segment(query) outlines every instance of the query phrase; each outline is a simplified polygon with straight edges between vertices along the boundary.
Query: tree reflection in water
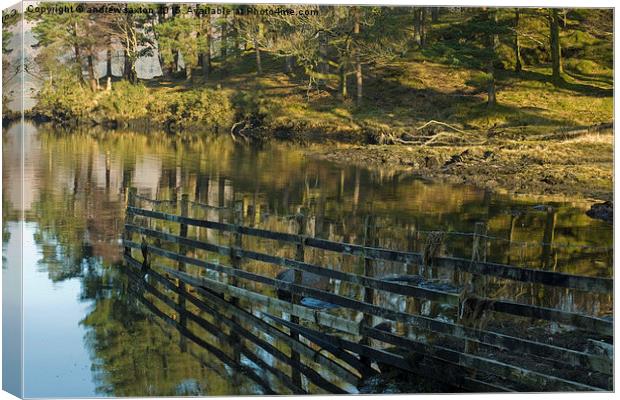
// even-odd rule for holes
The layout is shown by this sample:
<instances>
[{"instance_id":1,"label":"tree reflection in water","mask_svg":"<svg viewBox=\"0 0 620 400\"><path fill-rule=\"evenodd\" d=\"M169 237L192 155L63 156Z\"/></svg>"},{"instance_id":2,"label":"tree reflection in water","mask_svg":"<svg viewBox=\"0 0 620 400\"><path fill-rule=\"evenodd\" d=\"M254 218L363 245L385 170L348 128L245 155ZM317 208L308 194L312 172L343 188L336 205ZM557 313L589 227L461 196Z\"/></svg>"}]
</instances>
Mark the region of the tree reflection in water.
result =
<instances>
[{"instance_id":1,"label":"tree reflection in water","mask_svg":"<svg viewBox=\"0 0 620 400\"><path fill-rule=\"evenodd\" d=\"M553 207L553 215L532 208L542 200L494 194L470 187L423 181L411 175L388 170L370 170L309 159L291 144L266 144L261 150L233 144L228 137L211 137L201 140L181 141L166 135L92 129L64 133L47 126L38 127L26 122L24 140L27 146L24 175L27 184L22 210L27 221L36 223L35 241L42 254L39 265L53 283L76 277L82 281L81 300L93 304L80 323L89 330L85 342L91 354L98 393L119 396L209 394L249 394L262 392L255 382L227 367L210 354L189 343L189 349L202 355L203 361L181 350L179 332L157 321L128 289L128 278L119 272L123 267L120 240L123 229L127 188L136 187L142 196L169 200L179 193L188 193L191 199L214 206L229 207L234 200L242 200L244 224L279 231L294 232L294 222L289 217L303 207L309 210L308 234L332 240L359 243L363 240L363 224L370 202L377 221L379 246L421 252L428 231L473 232L475 222L486 221L490 236L513 240L492 240L487 251L487 260L585 275L612 276L611 257L612 226L585 216L586 202L544 202ZM7 222L18 220L21 202L8 188L18 177L17 158L9 156L19 151L19 126L14 126L4 134L4 209L3 244L8 242ZM608 313L612 297L578 294L570 298L557 289L524 294L523 301L601 314ZM471 236L450 234L439 250L441 254L471 257ZM308 249L307 261L355 272L360 265L347 257L329 257ZM196 206L190 212L198 218L227 220L225 213ZM378 272L384 274L410 272L395 264L382 263ZM215 231L189 231L202 240L220 240ZM250 271L266 273L266 266L248 262L243 267ZM284 246L273 251L276 255L294 257L294 249ZM553 246L524 246L518 242L539 242L553 240ZM247 242L248 247L265 250L266 243L256 240ZM513 296L523 288L515 285L508 288Z\"/></svg>"}]
</instances>

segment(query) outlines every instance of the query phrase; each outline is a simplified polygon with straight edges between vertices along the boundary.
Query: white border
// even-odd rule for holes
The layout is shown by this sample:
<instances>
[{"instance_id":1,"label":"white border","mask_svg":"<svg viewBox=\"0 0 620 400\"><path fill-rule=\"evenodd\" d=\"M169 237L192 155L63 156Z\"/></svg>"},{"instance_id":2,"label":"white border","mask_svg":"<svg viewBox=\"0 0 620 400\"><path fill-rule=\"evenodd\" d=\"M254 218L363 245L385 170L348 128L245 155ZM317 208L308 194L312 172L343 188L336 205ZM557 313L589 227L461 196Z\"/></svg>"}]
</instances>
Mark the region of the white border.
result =
<instances>
[{"instance_id":1,"label":"white border","mask_svg":"<svg viewBox=\"0 0 620 400\"><path fill-rule=\"evenodd\" d=\"M341 0L333 1L325 0L303 1L280 0L260 1L236 1L225 0L221 1L198 1L202 3L223 4L227 3L240 4L262 3L271 4L344 4L379 5L394 5L457 6L542 7L585 8L615 8L615 2L611 0L592 0L586 1L566 0L562 1L556 0L536 0L506 1L506 2L478 0L474 1L436 0L389 0L360 1L352 0ZM587 396L589 400L610 399L615 398L614 394L589 392L586 393L532 394L469 394L447 395L389 395L399 399L424 400L440 397L444 399L479 396L487 399L500 398L498 399L509 398L513 400L525 400L531 397L538 397L550 400L580 400ZM0 7L4 9L19 2L8 0L0 0ZM279 399L293 399L300 396L260 396L260 399L270 398ZM614 298L614 310L620 310L617 289L615 285ZM15 397L3 391L0 391L0 400L16 399ZM614 143L614 178L618 175L620 167L615 161L616 148ZM620 244L618 231L614 224L614 242ZM614 56L614 83L618 67L618 58ZM382 399L387 395L368 395L364 398L373 399ZM619 20L618 14L614 9L614 32ZM333 396L312 395L313 399L327 399ZM618 115L619 108L618 103L614 101L614 117ZM619 370L618 353L614 363L614 372ZM235 398L256 400L258 396L244 396ZM618 182L614 179L614 198L619 186ZM614 273L617 265L617 255L614 248ZM614 55L618 54L618 41L614 42ZM102 2L94 0L85 0L82 2ZM616 204L614 212L618 216L618 208ZM184 1L173 1L168 3L183 3ZM616 89L614 84L614 100L616 95ZM166 399L162 398L152 397L149 399ZM0 347L0 360L3 351ZM3 190L0 185L0 197ZM155 0L151 3L163 2ZM0 325L1 323L1 307L0 309ZM109 2L121 2L113 0Z\"/></svg>"}]
</instances>

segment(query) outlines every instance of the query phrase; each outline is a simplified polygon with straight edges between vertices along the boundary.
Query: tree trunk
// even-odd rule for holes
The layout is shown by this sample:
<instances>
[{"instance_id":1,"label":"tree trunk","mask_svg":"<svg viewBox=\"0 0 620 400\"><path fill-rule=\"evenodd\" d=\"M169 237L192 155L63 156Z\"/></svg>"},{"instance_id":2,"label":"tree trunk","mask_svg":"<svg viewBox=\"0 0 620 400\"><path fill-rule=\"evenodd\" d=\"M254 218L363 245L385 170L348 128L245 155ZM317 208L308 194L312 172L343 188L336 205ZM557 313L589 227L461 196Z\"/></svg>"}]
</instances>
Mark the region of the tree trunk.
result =
<instances>
[{"instance_id":1,"label":"tree trunk","mask_svg":"<svg viewBox=\"0 0 620 400\"><path fill-rule=\"evenodd\" d=\"M518 33L519 28L520 10L517 8L515 10L515 33L514 31L515 37L514 41L515 55L515 72L522 72L522 64L520 52L520 45L519 32Z\"/></svg>"},{"instance_id":2,"label":"tree trunk","mask_svg":"<svg viewBox=\"0 0 620 400\"><path fill-rule=\"evenodd\" d=\"M253 44L255 51L256 62L257 70L257 74L260 75L262 74L262 69L261 54L257 39L255 36L253 39Z\"/></svg>"},{"instance_id":3,"label":"tree trunk","mask_svg":"<svg viewBox=\"0 0 620 400\"><path fill-rule=\"evenodd\" d=\"M211 33L210 16L207 16L207 24L205 30L205 46L204 51L201 56L202 58L202 70L204 79L207 80L210 74L211 70Z\"/></svg>"},{"instance_id":4,"label":"tree trunk","mask_svg":"<svg viewBox=\"0 0 620 400\"><path fill-rule=\"evenodd\" d=\"M124 53L123 76L125 80L130 80L131 64L129 58L128 50L126 49L125 48Z\"/></svg>"},{"instance_id":5,"label":"tree trunk","mask_svg":"<svg viewBox=\"0 0 620 400\"><path fill-rule=\"evenodd\" d=\"M74 48L74 52L76 69L76 73L79 80L79 82L83 82L84 80L82 72L81 53L81 51L79 45L77 44L78 30L77 22L75 22L73 26Z\"/></svg>"},{"instance_id":6,"label":"tree trunk","mask_svg":"<svg viewBox=\"0 0 620 400\"><path fill-rule=\"evenodd\" d=\"M497 11L492 11L494 12L487 11L487 18L493 22L490 26L491 31L488 35L489 39L489 46L491 53L488 58L487 62L488 84L487 88L488 96L487 106L492 107L497 104L496 93L496 86L495 67L494 65L496 57L496 53L499 40L496 30L497 22Z\"/></svg>"},{"instance_id":7,"label":"tree trunk","mask_svg":"<svg viewBox=\"0 0 620 400\"><path fill-rule=\"evenodd\" d=\"M176 73L179 69L179 52L178 50L174 50L173 55L173 61L171 70L171 74Z\"/></svg>"},{"instance_id":8,"label":"tree trunk","mask_svg":"<svg viewBox=\"0 0 620 400\"><path fill-rule=\"evenodd\" d=\"M426 8L422 7L420 11L420 22L419 26L420 30L420 47L424 47L426 43Z\"/></svg>"},{"instance_id":9,"label":"tree trunk","mask_svg":"<svg viewBox=\"0 0 620 400\"><path fill-rule=\"evenodd\" d=\"M346 99L348 94L347 93L347 80L346 69L344 64L341 64L340 69L340 95L342 100Z\"/></svg>"},{"instance_id":10,"label":"tree trunk","mask_svg":"<svg viewBox=\"0 0 620 400\"><path fill-rule=\"evenodd\" d=\"M111 36L108 36L108 40L106 52L106 77L112 77L112 43Z\"/></svg>"},{"instance_id":11,"label":"tree trunk","mask_svg":"<svg viewBox=\"0 0 620 400\"><path fill-rule=\"evenodd\" d=\"M223 24L222 22L221 33L221 38L220 53L222 60L223 64L224 63L226 62L227 54L227 24L225 21Z\"/></svg>"},{"instance_id":12,"label":"tree trunk","mask_svg":"<svg viewBox=\"0 0 620 400\"><path fill-rule=\"evenodd\" d=\"M185 72L186 80L188 81L192 81L192 66L190 65L186 62L185 65Z\"/></svg>"},{"instance_id":13,"label":"tree trunk","mask_svg":"<svg viewBox=\"0 0 620 400\"><path fill-rule=\"evenodd\" d=\"M415 7L417 8L414 8L414 40L419 46L421 43L421 15L421 11L419 7Z\"/></svg>"},{"instance_id":14,"label":"tree trunk","mask_svg":"<svg viewBox=\"0 0 620 400\"><path fill-rule=\"evenodd\" d=\"M561 53L561 49L559 33L559 14L557 9L553 8L550 11L549 21L550 23L550 33L552 68L552 77L555 82L561 80L562 70Z\"/></svg>"},{"instance_id":15,"label":"tree trunk","mask_svg":"<svg viewBox=\"0 0 620 400\"><path fill-rule=\"evenodd\" d=\"M355 65L356 87L356 100L357 106L361 106L362 102L363 94L363 82L362 67L359 47L361 43L356 43L355 56ZM354 34L354 38L359 41L360 31L360 9L356 7L355 11Z\"/></svg>"},{"instance_id":16,"label":"tree trunk","mask_svg":"<svg viewBox=\"0 0 620 400\"><path fill-rule=\"evenodd\" d=\"M438 22L440 8L438 7L432 7L431 10L431 22L434 23Z\"/></svg>"},{"instance_id":17,"label":"tree trunk","mask_svg":"<svg viewBox=\"0 0 620 400\"><path fill-rule=\"evenodd\" d=\"M328 40L326 34L323 32L319 32L319 55L320 59L319 64L319 71L322 76L328 75L329 71L329 65L327 62L327 56ZM322 78L320 78L317 83L319 87L324 85L326 81Z\"/></svg>"},{"instance_id":18,"label":"tree trunk","mask_svg":"<svg viewBox=\"0 0 620 400\"><path fill-rule=\"evenodd\" d=\"M285 57L285 71L287 74L291 74L293 72L294 62L294 56L291 56L289 55Z\"/></svg>"},{"instance_id":19,"label":"tree trunk","mask_svg":"<svg viewBox=\"0 0 620 400\"><path fill-rule=\"evenodd\" d=\"M162 73L162 79L170 79L172 73L171 66L165 62L163 57L159 49L159 44L157 44L158 52L158 60ZM167 13L157 13L157 20L159 25L164 24L167 18ZM156 30L154 28L155 42L159 43L159 37Z\"/></svg>"},{"instance_id":20,"label":"tree trunk","mask_svg":"<svg viewBox=\"0 0 620 400\"><path fill-rule=\"evenodd\" d=\"M137 84L138 82L137 72L135 67L135 63L131 63L129 77L129 81L133 84Z\"/></svg>"},{"instance_id":21,"label":"tree trunk","mask_svg":"<svg viewBox=\"0 0 620 400\"><path fill-rule=\"evenodd\" d=\"M489 78L487 90L488 94L488 98L487 105L488 107L492 107L497 104L496 95L496 88L495 75L494 71L493 62L491 61L488 65L488 70Z\"/></svg>"},{"instance_id":22,"label":"tree trunk","mask_svg":"<svg viewBox=\"0 0 620 400\"><path fill-rule=\"evenodd\" d=\"M128 51L126 49L124 52L124 72L123 74L124 78L133 84L137 84L137 74L134 61L132 61Z\"/></svg>"},{"instance_id":23,"label":"tree trunk","mask_svg":"<svg viewBox=\"0 0 620 400\"><path fill-rule=\"evenodd\" d=\"M75 57L76 71L79 81L83 81L82 69L81 58L80 49L78 45L75 45L74 48Z\"/></svg>"},{"instance_id":24,"label":"tree trunk","mask_svg":"<svg viewBox=\"0 0 620 400\"><path fill-rule=\"evenodd\" d=\"M568 20L567 21L567 16L568 10L567 9L563 9L562 12L562 28L567 28Z\"/></svg>"},{"instance_id":25,"label":"tree trunk","mask_svg":"<svg viewBox=\"0 0 620 400\"><path fill-rule=\"evenodd\" d=\"M90 89L94 92L97 90L98 83L95 74L94 68L93 57L92 55L88 55L87 59L88 65L88 72Z\"/></svg>"},{"instance_id":26,"label":"tree trunk","mask_svg":"<svg viewBox=\"0 0 620 400\"><path fill-rule=\"evenodd\" d=\"M233 36L234 50L234 54L236 55L240 53L240 37L239 33L238 24L241 22L236 22L233 20L234 25ZM233 13L233 18L235 18L234 14Z\"/></svg>"}]
</instances>

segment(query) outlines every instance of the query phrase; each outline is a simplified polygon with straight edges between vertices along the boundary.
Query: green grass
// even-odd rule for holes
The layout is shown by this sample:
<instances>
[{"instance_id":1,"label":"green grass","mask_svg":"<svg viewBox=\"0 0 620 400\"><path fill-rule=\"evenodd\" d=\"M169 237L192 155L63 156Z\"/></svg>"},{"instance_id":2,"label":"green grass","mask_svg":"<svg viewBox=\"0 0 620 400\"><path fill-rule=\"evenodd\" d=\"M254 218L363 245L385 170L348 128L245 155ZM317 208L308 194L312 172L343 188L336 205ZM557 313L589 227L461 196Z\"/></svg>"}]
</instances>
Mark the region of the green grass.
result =
<instances>
[{"instance_id":1,"label":"green grass","mask_svg":"<svg viewBox=\"0 0 620 400\"><path fill-rule=\"evenodd\" d=\"M249 52L241 56L240 62L230 62L234 67L213 74L209 82L203 82L199 76L194 85L220 86L227 89L251 92L266 117L265 122L272 129L324 130L329 134L363 132L363 127L374 126L388 127L398 133L411 132L416 127L432 119L439 120L471 130L486 130L492 128L519 128L522 134L549 133L560 128L585 126L612 121L613 116L612 71L604 66L592 61L565 60L566 72L561 83L553 84L549 66L526 66L523 72L502 71L498 72L498 105L490 109L486 104L486 94L479 82L485 79L477 69L446 65L423 57L416 53L395 61L365 68L363 104L358 107L352 99L342 101L337 94L337 82L331 82L319 91L315 89L308 90L307 83L301 74L290 76L283 73L283 60L263 55L263 76L256 76L253 53ZM349 78L349 93L355 93L353 77ZM183 80L175 83L183 85Z\"/></svg>"}]
</instances>

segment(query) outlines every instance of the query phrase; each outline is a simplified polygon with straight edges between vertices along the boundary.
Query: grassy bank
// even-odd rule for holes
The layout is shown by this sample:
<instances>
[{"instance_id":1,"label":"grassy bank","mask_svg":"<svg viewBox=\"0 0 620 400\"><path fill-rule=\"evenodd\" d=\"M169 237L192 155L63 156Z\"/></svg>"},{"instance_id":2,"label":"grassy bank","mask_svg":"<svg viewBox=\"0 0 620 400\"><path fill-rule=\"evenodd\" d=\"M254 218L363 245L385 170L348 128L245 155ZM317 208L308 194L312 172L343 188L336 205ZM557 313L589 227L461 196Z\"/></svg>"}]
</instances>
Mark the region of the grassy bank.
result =
<instances>
[{"instance_id":1,"label":"grassy bank","mask_svg":"<svg viewBox=\"0 0 620 400\"><path fill-rule=\"evenodd\" d=\"M446 66L423 58L412 57L370 71L366 80L365 104L358 108L352 101L343 104L332 90L309 92L292 78L283 74L261 79L250 76L229 83L238 90L251 90L250 83L256 81L263 99L262 111L266 116L264 123L275 136L291 137L306 142L333 142L339 145L321 146L308 151L313 155L338 162L408 170L433 178L443 178L508 192L576 198L611 200L613 196L613 131L607 128L613 119L612 72L592 63L575 63L567 65L563 81L555 84L549 81L550 69L541 67L516 73L504 70L500 75L497 107L487 108L484 91L476 84L477 71ZM387 137L390 144L378 144L380 137ZM427 124L432 120L447 124Z\"/></svg>"},{"instance_id":2,"label":"grassy bank","mask_svg":"<svg viewBox=\"0 0 620 400\"><path fill-rule=\"evenodd\" d=\"M432 179L445 179L451 182L471 184L497 191L520 194L550 196L560 199L574 199L613 200L613 135L610 129L569 139L528 140L523 142L499 139L481 145L469 146L403 146L373 145L367 146L347 145L334 148L313 150L311 154L331 161L407 171Z\"/></svg>"},{"instance_id":3,"label":"grassy bank","mask_svg":"<svg viewBox=\"0 0 620 400\"><path fill-rule=\"evenodd\" d=\"M181 79L151 80L137 86L115 81L111 91L101 91L90 97L86 89L76 94L56 80L56 89L44 93L48 102L39 102L38 111L53 119L62 120L72 113L81 121L111 125L126 125L131 121L149 121L146 125L163 127L178 134L198 135L216 130L223 133L232 131L259 140L284 139L328 145L308 150L313 155L344 163L355 162L362 164L414 170L425 176L441 177L507 191L611 199L612 191L613 135L610 131L589 132L586 128L612 122L613 116L612 71L591 63L568 63L563 81L554 83L549 78L550 68L541 67L528 69L518 73L504 70L498 76L498 106L488 108L477 70L446 65L417 54L370 68L365 72L364 103L358 106L350 99L342 101L338 94L338 88L327 85L309 90L302 73L283 74L281 59L266 57L262 77L254 73L252 54L247 52L232 68L217 68L207 81L198 75L190 82Z\"/></svg>"}]
</instances>

